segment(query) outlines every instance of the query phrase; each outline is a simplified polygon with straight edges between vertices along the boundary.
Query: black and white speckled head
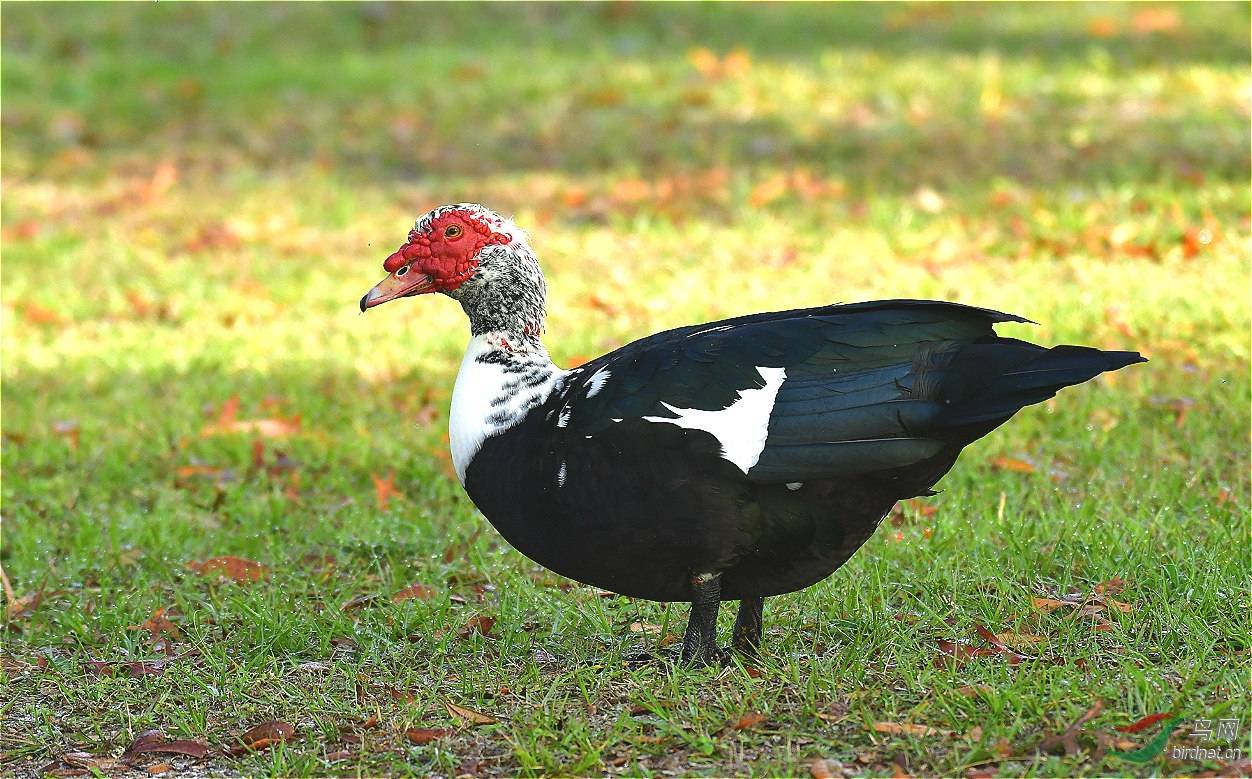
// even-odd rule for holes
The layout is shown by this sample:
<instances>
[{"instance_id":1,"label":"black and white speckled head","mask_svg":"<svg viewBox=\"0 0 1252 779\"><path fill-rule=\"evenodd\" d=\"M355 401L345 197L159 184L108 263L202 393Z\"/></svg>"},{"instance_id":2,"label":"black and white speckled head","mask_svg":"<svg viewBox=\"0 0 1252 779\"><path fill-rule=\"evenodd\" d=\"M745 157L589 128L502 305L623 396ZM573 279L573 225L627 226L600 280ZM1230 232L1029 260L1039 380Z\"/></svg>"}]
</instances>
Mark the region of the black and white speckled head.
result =
<instances>
[{"instance_id":1,"label":"black and white speckled head","mask_svg":"<svg viewBox=\"0 0 1252 779\"><path fill-rule=\"evenodd\" d=\"M401 297L439 292L459 301L470 319L472 333L505 332L536 342L543 328L545 292L543 276L525 233L510 220L480 205L467 203L441 206L418 218L405 243L385 260L384 267L390 274L360 300L361 311Z\"/></svg>"}]
</instances>

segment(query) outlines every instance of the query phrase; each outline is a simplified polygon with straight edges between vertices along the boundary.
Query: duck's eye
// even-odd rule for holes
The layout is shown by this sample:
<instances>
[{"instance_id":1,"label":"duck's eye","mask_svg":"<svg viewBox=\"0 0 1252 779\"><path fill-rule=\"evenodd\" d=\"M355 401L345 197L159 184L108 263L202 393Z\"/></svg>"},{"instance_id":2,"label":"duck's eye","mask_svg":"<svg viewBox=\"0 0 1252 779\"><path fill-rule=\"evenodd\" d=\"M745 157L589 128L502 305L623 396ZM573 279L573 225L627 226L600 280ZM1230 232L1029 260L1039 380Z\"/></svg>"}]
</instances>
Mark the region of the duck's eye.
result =
<instances>
[{"instance_id":1,"label":"duck's eye","mask_svg":"<svg viewBox=\"0 0 1252 779\"><path fill-rule=\"evenodd\" d=\"M451 239L459 238L463 234L463 230L461 226L454 224L445 228L444 234L446 238Z\"/></svg>"},{"instance_id":2,"label":"duck's eye","mask_svg":"<svg viewBox=\"0 0 1252 779\"><path fill-rule=\"evenodd\" d=\"M406 275L410 270L410 266L405 265L401 267L395 271L395 277L402 277Z\"/></svg>"}]
</instances>

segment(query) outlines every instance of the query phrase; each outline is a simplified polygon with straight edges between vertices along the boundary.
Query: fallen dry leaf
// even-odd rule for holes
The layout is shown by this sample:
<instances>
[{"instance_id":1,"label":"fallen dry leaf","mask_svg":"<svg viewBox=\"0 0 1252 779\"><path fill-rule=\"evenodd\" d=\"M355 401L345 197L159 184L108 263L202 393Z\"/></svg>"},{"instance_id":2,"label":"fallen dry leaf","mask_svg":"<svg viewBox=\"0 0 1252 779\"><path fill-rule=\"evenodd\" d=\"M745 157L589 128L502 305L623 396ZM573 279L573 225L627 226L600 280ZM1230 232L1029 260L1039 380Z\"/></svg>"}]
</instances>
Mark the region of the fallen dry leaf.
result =
<instances>
[{"instance_id":1,"label":"fallen dry leaf","mask_svg":"<svg viewBox=\"0 0 1252 779\"><path fill-rule=\"evenodd\" d=\"M164 607L154 610L151 617L140 625L129 626L129 630L147 630L150 634L150 639L155 641L162 636L167 636L171 639L177 640L181 635L178 626L168 618L177 615L171 608Z\"/></svg>"},{"instance_id":2,"label":"fallen dry leaf","mask_svg":"<svg viewBox=\"0 0 1252 779\"><path fill-rule=\"evenodd\" d=\"M1041 636L1034 635L1027 632L999 632L994 636L1000 643L1015 649L1028 649L1036 644L1041 644L1048 640Z\"/></svg>"},{"instance_id":3,"label":"fallen dry leaf","mask_svg":"<svg viewBox=\"0 0 1252 779\"><path fill-rule=\"evenodd\" d=\"M1041 597L1032 597L1032 605L1037 609L1046 613L1049 613L1063 607L1072 607L1076 608L1082 605L1080 601L1063 600Z\"/></svg>"},{"instance_id":4,"label":"fallen dry leaf","mask_svg":"<svg viewBox=\"0 0 1252 779\"><path fill-rule=\"evenodd\" d=\"M341 611L346 612L356 611L371 605L375 605L381 600L382 596L373 592L372 594L364 594L356 596L344 602L340 607Z\"/></svg>"},{"instance_id":5,"label":"fallen dry leaf","mask_svg":"<svg viewBox=\"0 0 1252 779\"><path fill-rule=\"evenodd\" d=\"M119 670L131 677L138 678L146 676L162 675L169 663L180 658L185 655L174 656L151 660L134 660L102 661L88 658L84 665L87 673L99 676L115 676Z\"/></svg>"},{"instance_id":6,"label":"fallen dry leaf","mask_svg":"<svg viewBox=\"0 0 1252 779\"><path fill-rule=\"evenodd\" d=\"M411 728L405 730L405 737L411 742L415 744L426 744L452 735L456 732L452 729L440 728L433 729L429 728Z\"/></svg>"},{"instance_id":7,"label":"fallen dry leaf","mask_svg":"<svg viewBox=\"0 0 1252 779\"><path fill-rule=\"evenodd\" d=\"M821 758L813 758L809 763L809 769L812 779L834 779L834 775L825 760Z\"/></svg>"},{"instance_id":8,"label":"fallen dry leaf","mask_svg":"<svg viewBox=\"0 0 1252 779\"><path fill-rule=\"evenodd\" d=\"M187 569L203 576L210 576L217 573L219 579L226 579L239 583L250 583L259 581L268 575L268 568L254 561L234 556L219 556L202 561L191 561L186 564Z\"/></svg>"},{"instance_id":9,"label":"fallen dry leaf","mask_svg":"<svg viewBox=\"0 0 1252 779\"><path fill-rule=\"evenodd\" d=\"M1083 725L1101 712L1103 707L1103 701L1098 699L1089 709L1061 733L1048 736L1043 739L1038 746L1039 752L1054 753L1060 750L1067 755L1077 754L1080 750L1077 739Z\"/></svg>"},{"instance_id":10,"label":"fallen dry leaf","mask_svg":"<svg viewBox=\"0 0 1252 779\"><path fill-rule=\"evenodd\" d=\"M1095 592L1100 595L1118 594L1126 588L1127 582L1119 576L1115 576L1110 579L1095 586Z\"/></svg>"},{"instance_id":11,"label":"fallen dry leaf","mask_svg":"<svg viewBox=\"0 0 1252 779\"><path fill-rule=\"evenodd\" d=\"M266 438L279 438L299 434L301 427L301 418L297 416L288 419L274 418L234 420L225 425L215 424L206 426L201 429L200 437L210 437L220 435L245 433L256 434Z\"/></svg>"},{"instance_id":12,"label":"fallen dry leaf","mask_svg":"<svg viewBox=\"0 0 1252 779\"><path fill-rule=\"evenodd\" d=\"M204 757L210 753L212 747L202 742L184 739L170 740L161 730L151 730L141 733L127 749L122 757L122 761L128 761L132 756L151 753L184 755L199 759Z\"/></svg>"},{"instance_id":13,"label":"fallen dry leaf","mask_svg":"<svg viewBox=\"0 0 1252 779\"><path fill-rule=\"evenodd\" d=\"M404 498L402 494L395 486L394 481L394 471L390 471L385 478L377 475L372 475L376 496L376 503L379 509L385 511L392 497Z\"/></svg>"},{"instance_id":14,"label":"fallen dry leaf","mask_svg":"<svg viewBox=\"0 0 1252 779\"><path fill-rule=\"evenodd\" d=\"M498 720L490 715L446 701L444 701L445 707L450 715L454 717L465 721L471 725L486 725L498 723Z\"/></svg>"},{"instance_id":15,"label":"fallen dry leaf","mask_svg":"<svg viewBox=\"0 0 1252 779\"><path fill-rule=\"evenodd\" d=\"M1026 473L1033 473L1036 469L1033 464L1025 460L1001 456L989 460L990 464L994 469L999 470Z\"/></svg>"},{"instance_id":16,"label":"fallen dry leaf","mask_svg":"<svg viewBox=\"0 0 1252 779\"><path fill-rule=\"evenodd\" d=\"M494 617L480 614L472 617L464 624L458 632L459 638L467 638L476 631L482 636L487 637L496 621Z\"/></svg>"},{"instance_id":17,"label":"fallen dry leaf","mask_svg":"<svg viewBox=\"0 0 1252 779\"><path fill-rule=\"evenodd\" d=\"M399 603L411 599L428 600L434 597L438 593L433 586L422 584L414 584L395 593L392 597L392 602Z\"/></svg>"},{"instance_id":18,"label":"fallen dry leaf","mask_svg":"<svg viewBox=\"0 0 1252 779\"><path fill-rule=\"evenodd\" d=\"M956 735L954 731L927 726L907 723L881 722L875 722L872 727L875 732L897 735L906 735L929 736L935 735L948 736Z\"/></svg>"},{"instance_id":19,"label":"fallen dry leaf","mask_svg":"<svg viewBox=\"0 0 1252 779\"><path fill-rule=\"evenodd\" d=\"M1116 727L1116 730L1125 733L1137 733L1147 728L1156 723L1173 716L1173 712L1165 712L1163 713L1157 713L1146 716L1139 720L1129 725ZM1119 750L1125 748L1118 746Z\"/></svg>"},{"instance_id":20,"label":"fallen dry leaf","mask_svg":"<svg viewBox=\"0 0 1252 779\"><path fill-rule=\"evenodd\" d=\"M739 730L752 729L766 720L766 715L755 712L750 712L739 717L733 725L734 729Z\"/></svg>"},{"instance_id":21,"label":"fallen dry leaf","mask_svg":"<svg viewBox=\"0 0 1252 779\"><path fill-rule=\"evenodd\" d=\"M279 720L270 720L257 725L247 731L239 737L240 744L230 750L231 754L238 755L247 752L253 752L268 748L277 743L288 741L295 736L296 730L293 725Z\"/></svg>"}]
</instances>

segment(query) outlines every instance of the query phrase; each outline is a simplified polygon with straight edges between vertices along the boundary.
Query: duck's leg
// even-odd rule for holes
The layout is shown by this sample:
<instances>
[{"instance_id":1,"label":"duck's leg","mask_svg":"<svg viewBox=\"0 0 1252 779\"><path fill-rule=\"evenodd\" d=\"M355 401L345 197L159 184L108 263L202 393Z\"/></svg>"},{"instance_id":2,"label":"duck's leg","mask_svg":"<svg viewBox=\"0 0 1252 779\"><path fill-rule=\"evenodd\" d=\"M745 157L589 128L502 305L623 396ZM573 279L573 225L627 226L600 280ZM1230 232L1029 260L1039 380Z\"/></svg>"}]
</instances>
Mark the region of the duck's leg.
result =
<instances>
[{"instance_id":1,"label":"duck's leg","mask_svg":"<svg viewBox=\"0 0 1252 779\"><path fill-rule=\"evenodd\" d=\"M716 636L716 623L721 597L721 588L720 575L699 575L692 578L694 594L691 613L684 637L681 658L684 663L707 665L720 662L721 653L717 645Z\"/></svg>"},{"instance_id":2,"label":"duck's leg","mask_svg":"<svg viewBox=\"0 0 1252 779\"><path fill-rule=\"evenodd\" d=\"M741 599L733 632L732 647L736 652L749 657L756 655L761 645L763 624L762 619L764 597L745 597Z\"/></svg>"}]
</instances>

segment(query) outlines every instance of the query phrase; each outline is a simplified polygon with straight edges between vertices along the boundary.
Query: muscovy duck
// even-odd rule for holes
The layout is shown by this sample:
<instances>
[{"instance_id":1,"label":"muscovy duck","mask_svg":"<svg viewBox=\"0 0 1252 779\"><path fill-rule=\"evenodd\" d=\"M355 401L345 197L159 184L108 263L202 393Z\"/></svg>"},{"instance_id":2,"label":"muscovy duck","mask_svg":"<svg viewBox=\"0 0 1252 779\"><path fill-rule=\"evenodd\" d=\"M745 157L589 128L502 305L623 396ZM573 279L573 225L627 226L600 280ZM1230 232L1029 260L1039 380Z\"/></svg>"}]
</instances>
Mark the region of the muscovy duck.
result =
<instances>
[{"instance_id":1,"label":"muscovy duck","mask_svg":"<svg viewBox=\"0 0 1252 779\"><path fill-rule=\"evenodd\" d=\"M383 262L389 275L360 299L361 311L398 298L438 292L459 301L470 321L471 336L450 403L450 443L454 467L469 497L509 543L533 560L566 577L631 597L693 603L682 647L682 660L709 663L723 656L716 643L716 618L721 600L740 601L731 646L752 654L761 644L763 598L810 586L831 574L866 541L897 500L924 495L951 468L962 448L1005 422L1018 410L1099 374L1145 360L1138 353L1069 346L1047 348L994 334L994 323L1029 321L995 311L939 301L889 300L757 314L670 330L638 340L571 370L556 368L544 347L545 281L525 233L509 220L478 204L439 207L419 218L404 244Z\"/></svg>"}]
</instances>

